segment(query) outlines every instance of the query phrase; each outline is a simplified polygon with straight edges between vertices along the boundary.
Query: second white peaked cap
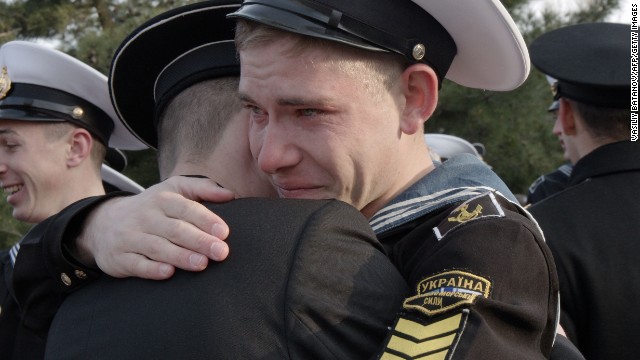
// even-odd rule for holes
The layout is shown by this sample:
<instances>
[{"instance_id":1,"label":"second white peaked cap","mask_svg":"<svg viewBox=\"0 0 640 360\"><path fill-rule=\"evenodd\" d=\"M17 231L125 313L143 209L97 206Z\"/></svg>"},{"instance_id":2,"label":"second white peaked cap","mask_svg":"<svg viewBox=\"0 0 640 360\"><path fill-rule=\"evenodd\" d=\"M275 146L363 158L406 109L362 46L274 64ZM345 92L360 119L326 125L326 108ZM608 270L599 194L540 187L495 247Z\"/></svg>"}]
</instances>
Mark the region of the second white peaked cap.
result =
<instances>
[{"instance_id":1,"label":"second white peaked cap","mask_svg":"<svg viewBox=\"0 0 640 360\"><path fill-rule=\"evenodd\" d=\"M145 190L143 187L128 177L121 173L115 170L108 165L102 164L101 169L101 173L102 181L107 183L117 189L123 191L127 191L136 194L140 193Z\"/></svg>"},{"instance_id":2,"label":"second white peaked cap","mask_svg":"<svg viewBox=\"0 0 640 360\"><path fill-rule=\"evenodd\" d=\"M16 114L16 120L50 121L69 121L79 126L84 126L84 120L70 121L69 116L56 117L56 113L63 114L58 109L62 110L70 106L66 103L58 107L56 103L59 94L66 100L78 98L85 102L85 106L94 108L94 114L107 114L96 119L86 119L97 123L87 128L100 138L109 138L108 146L124 150L145 150L147 146L135 137L120 120L115 112L110 99L106 76L84 63L60 51L28 41L12 41L0 46L0 68L6 89L0 97L0 105L3 109L3 117L11 118L11 114ZM44 93L51 90L55 95L46 99L39 99L41 105L45 107L44 112L40 112L35 101L30 109L29 97ZM18 89L22 86L28 86L30 90L14 96L19 98L17 103L11 99L13 90ZM109 134L104 132L112 126L114 130ZM103 122L113 122L106 127Z\"/></svg>"},{"instance_id":3,"label":"second white peaked cap","mask_svg":"<svg viewBox=\"0 0 640 360\"><path fill-rule=\"evenodd\" d=\"M437 154L443 158L449 158L455 155L467 153L480 158L480 155L475 147L471 143L464 139L453 135L434 133L428 133L424 135L425 141L429 147L433 149Z\"/></svg>"}]
</instances>

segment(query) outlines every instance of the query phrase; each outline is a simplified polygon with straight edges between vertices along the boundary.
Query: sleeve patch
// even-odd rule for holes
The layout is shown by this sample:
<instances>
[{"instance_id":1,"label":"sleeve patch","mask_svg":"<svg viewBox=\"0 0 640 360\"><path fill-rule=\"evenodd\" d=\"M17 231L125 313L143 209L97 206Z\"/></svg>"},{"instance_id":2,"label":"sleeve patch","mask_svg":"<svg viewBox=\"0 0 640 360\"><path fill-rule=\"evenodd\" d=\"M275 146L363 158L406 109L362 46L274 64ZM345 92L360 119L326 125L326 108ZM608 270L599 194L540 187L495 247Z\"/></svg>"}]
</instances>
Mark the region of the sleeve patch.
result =
<instances>
[{"instance_id":1,"label":"sleeve patch","mask_svg":"<svg viewBox=\"0 0 640 360\"><path fill-rule=\"evenodd\" d=\"M432 229L438 241L442 240L447 234L458 227L470 222L483 218L492 217L504 217L505 213L492 192L490 192L468 200L454 209L438 226Z\"/></svg>"},{"instance_id":2,"label":"sleeve patch","mask_svg":"<svg viewBox=\"0 0 640 360\"><path fill-rule=\"evenodd\" d=\"M426 320L413 317L408 314L401 314L397 319L392 330L386 340L384 349L379 359L384 360L407 359L418 359L441 360L450 359L454 352L457 344L467 322L468 310L463 311L443 318Z\"/></svg>"},{"instance_id":3,"label":"sleeve patch","mask_svg":"<svg viewBox=\"0 0 640 360\"><path fill-rule=\"evenodd\" d=\"M452 270L439 273L426 278L418 283L415 295L405 299L403 306L404 310L417 311L428 316L431 316L446 312L457 308L475 303L478 297L488 298L490 294L492 284L490 280L466 271Z\"/></svg>"}]
</instances>

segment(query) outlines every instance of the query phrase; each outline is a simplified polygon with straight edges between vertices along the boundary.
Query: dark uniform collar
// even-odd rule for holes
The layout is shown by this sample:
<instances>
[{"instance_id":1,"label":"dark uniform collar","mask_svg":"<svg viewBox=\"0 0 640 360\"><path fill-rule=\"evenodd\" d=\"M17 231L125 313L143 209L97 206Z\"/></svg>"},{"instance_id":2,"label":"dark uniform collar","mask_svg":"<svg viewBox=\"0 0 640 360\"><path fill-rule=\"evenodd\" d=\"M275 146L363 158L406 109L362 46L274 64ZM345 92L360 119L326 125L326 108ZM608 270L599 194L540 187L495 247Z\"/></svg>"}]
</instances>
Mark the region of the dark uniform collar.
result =
<instances>
[{"instance_id":1,"label":"dark uniform collar","mask_svg":"<svg viewBox=\"0 0 640 360\"><path fill-rule=\"evenodd\" d=\"M569 187L578 184L588 179L604 175L629 171L636 171L640 170L640 142L622 141L604 145L599 147L579 160L575 165L569 181Z\"/></svg>"}]
</instances>

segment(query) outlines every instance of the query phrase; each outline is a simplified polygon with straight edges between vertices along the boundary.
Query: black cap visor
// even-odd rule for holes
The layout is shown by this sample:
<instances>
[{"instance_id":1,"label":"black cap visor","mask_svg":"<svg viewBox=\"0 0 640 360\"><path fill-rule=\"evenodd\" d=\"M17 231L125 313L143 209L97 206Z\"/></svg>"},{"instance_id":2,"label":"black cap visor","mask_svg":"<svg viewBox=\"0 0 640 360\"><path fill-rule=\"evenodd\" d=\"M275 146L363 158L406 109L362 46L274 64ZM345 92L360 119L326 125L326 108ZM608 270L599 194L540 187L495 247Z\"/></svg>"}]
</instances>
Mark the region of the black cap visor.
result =
<instances>
[{"instance_id":1,"label":"black cap visor","mask_svg":"<svg viewBox=\"0 0 640 360\"><path fill-rule=\"evenodd\" d=\"M354 29L349 29L343 18L336 22L332 9L324 8L317 4L310 3L306 6L301 3L293 2L277 2L273 5L250 2L246 2L241 9L229 16L257 21L263 24L299 34L338 42L364 49L374 51L388 52L389 50L381 47L358 36L352 35ZM361 27L368 25L360 23ZM352 24L356 21L351 19Z\"/></svg>"}]
</instances>

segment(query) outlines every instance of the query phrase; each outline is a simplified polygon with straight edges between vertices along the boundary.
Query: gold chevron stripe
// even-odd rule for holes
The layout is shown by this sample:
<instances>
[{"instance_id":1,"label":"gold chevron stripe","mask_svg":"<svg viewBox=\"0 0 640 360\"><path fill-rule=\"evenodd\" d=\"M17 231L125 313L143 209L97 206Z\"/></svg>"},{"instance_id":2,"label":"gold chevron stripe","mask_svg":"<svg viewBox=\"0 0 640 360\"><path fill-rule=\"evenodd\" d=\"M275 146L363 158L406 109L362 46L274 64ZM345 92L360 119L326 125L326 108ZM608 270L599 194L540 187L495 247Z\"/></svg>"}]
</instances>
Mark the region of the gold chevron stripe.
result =
<instances>
[{"instance_id":1,"label":"gold chevron stripe","mask_svg":"<svg viewBox=\"0 0 640 360\"><path fill-rule=\"evenodd\" d=\"M381 356L380 360L404 360L403 358L387 352L386 352Z\"/></svg>"},{"instance_id":2,"label":"gold chevron stripe","mask_svg":"<svg viewBox=\"0 0 640 360\"><path fill-rule=\"evenodd\" d=\"M448 350L455 338L456 334L455 333L448 336L439 338L421 343L417 343L413 341L394 336L390 340L387 348L400 352L413 357L417 355L441 349ZM446 351L444 351L445 355Z\"/></svg>"},{"instance_id":3,"label":"gold chevron stripe","mask_svg":"<svg viewBox=\"0 0 640 360\"><path fill-rule=\"evenodd\" d=\"M443 351L425 356L414 358L416 357L411 357L411 359L430 360L442 360L446 359L447 354L447 350L443 350ZM380 359L381 360L403 360L407 359L406 357L402 357L392 354L385 352Z\"/></svg>"},{"instance_id":4,"label":"gold chevron stripe","mask_svg":"<svg viewBox=\"0 0 640 360\"><path fill-rule=\"evenodd\" d=\"M457 331L460 327L463 314L459 313L434 323L426 325L410 320L403 318L399 318L395 326L394 330L396 334L400 334L413 338L409 339L395 335L393 335L389 338L386 349L380 360L399 360L404 359L445 360L456 337ZM421 354L428 354L428 355L417 357ZM449 333L445 336L442 335Z\"/></svg>"},{"instance_id":5,"label":"gold chevron stripe","mask_svg":"<svg viewBox=\"0 0 640 360\"><path fill-rule=\"evenodd\" d=\"M410 336L420 341L430 337L436 336L453 331L459 328L462 314L458 314L445 319L444 319L432 324L426 325L402 318L401 317L396 325L395 330L402 333Z\"/></svg>"}]
</instances>

